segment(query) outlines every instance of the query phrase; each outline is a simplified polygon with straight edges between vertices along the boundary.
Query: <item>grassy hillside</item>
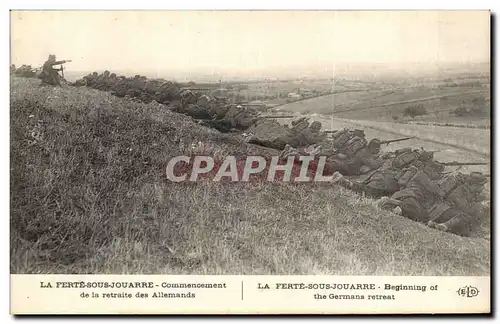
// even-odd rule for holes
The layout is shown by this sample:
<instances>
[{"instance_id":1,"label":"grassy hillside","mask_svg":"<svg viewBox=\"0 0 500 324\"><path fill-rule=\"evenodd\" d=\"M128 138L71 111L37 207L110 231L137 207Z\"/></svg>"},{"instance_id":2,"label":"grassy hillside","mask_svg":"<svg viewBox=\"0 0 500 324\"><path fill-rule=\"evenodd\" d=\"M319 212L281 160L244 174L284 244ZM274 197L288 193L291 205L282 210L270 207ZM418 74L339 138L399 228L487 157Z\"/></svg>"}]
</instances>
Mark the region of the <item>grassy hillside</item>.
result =
<instances>
[{"instance_id":1,"label":"grassy hillside","mask_svg":"<svg viewBox=\"0 0 500 324\"><path fill-rule=\"evenodd\" d=\"M323 184L238 183L224 184L205 181L188 185L165 181L164 170L169 158L182 154L199 153L225 155L247 150L237 137L224 136L215 131L199 126L188 117L169 112L164 106L133 103L102 92L81 88L64 88L38 87L36 80L11 78L11 272L16 273L116 273L227 274L458 275L488 275L490 270L490 241L479 238L466 238L441 233L387 212L376 210L370 200L333 185ZM200 149L199 141L208 144Z\"/></svg>"}]
</instances>

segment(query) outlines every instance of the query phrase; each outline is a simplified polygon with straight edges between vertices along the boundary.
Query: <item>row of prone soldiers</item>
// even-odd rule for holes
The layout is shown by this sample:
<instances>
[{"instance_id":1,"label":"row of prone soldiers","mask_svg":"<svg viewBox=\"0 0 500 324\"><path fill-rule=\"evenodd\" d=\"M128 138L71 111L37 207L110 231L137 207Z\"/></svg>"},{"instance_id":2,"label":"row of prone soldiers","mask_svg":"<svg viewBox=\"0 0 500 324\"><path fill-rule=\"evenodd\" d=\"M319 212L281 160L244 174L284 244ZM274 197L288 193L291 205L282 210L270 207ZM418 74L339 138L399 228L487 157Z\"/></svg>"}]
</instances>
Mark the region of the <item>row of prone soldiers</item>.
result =
<instances>
[{"instance_id":1,"label":"row of prone soldiers","mask_svg":"<svg viewBox=\"0 0 500 324\"><path fill-rule=\"evenodd\" d=\"M176 83L160 79L148 79L147 77L139 75L132 77L119 76L106 70L100 74L96 72L91 73L69 85L76 86L85 86L103 91L108 91L118 97L125 97L148 104L154 100L157 102L168 105L171 102L180 99L180 86Z\"/></svg>"},{"instance_id":2,"label":"row of prone soldiers","mask_svg":"<svg viewBox=\"0 0 500 324\"><path fill-rule=\"evenodd\" d=\"M31 65L23 65L19 67L16 67L16 65L12 64L10 66L10 74L13 75L30 78L36 77L36 72L34 68L33 69Z\"/></svg>"},{"instance_id":3,"label":"row of prone soldiers","mask_svg":"<svg viewBox=\"0 0 500 324\"><path fill-rule=\"evenodd\" d=\"M445 173L445 166L452 165L485 164L487 163L441 163L434 160L434 152L421 149L406 148L380 155L380 140L374 139L367 143L362 130L341 130L330 142L334 146L333 151L323 150L319 145L298 149L288 146L281 152L282 159L291 155L306 154L327 157L326 167L330 170L334 170L334 182L349 189L366 195L373 198L381 198L378 202L379 207L393 211L415 221L423 223L429 227L463 236L469 236L477 229L484 217L489 216L489 204L484 194L484 186L488 181L488 177L476 171L466 175L458 172ZM357 181L350 180L345 176L359 176Z\"/></svg>"},{"instance_id":4,"label":"row of prone soldiers","mask_svg":"<svg viewBox=\"0 0 500 324\"><path fill-rule=\"evenodd\" d=\"M149 79L143 76L137 75L133 77L118 76L106 70L100 74L94 72L73 83L74 86L86 86L104 91L110 91L113 95L147 103L154 101L166 105L171 111L187 115L198 121L202 125L216 129L222 132L243 132L247 131L256 134L248 142L282 150L288 144L297 147L317 143L325 138L326 134L320 133L321 125L318 121L310 125L302 118L293 122L291 126L284 126L271 119L278 118L289 118L290 116L267 117L259 116L260 112L243 106L229 103L227 99L181 88L179 84L159 79ZM277 139L266 140L267 134L274 131L278 133Z\"/></svg>"},{"instance_id":5,"label":"row of prone soldiers","mask_svg":"<svg viewBox=\"0 0 500 324\"><path fill-rule=\"evenodd\" d=\"M242 106L230 104L225 98L220 98L181 88L180 84L160 79L149 79L145 76L137 75L133 77L118 76L114 73L107 71L100 74L96 72L87 75L70 85L77 86L85 86L104 91L110 91L114 96L130 98L135 101L143 102L147 104L154 101L165 105L172 111L185 114L195 119L209 127L215 128L222 132L239 131L246 129L254 122L257 115L257 111L250 109L246 109Z\"/></svg>"}]
</instances>

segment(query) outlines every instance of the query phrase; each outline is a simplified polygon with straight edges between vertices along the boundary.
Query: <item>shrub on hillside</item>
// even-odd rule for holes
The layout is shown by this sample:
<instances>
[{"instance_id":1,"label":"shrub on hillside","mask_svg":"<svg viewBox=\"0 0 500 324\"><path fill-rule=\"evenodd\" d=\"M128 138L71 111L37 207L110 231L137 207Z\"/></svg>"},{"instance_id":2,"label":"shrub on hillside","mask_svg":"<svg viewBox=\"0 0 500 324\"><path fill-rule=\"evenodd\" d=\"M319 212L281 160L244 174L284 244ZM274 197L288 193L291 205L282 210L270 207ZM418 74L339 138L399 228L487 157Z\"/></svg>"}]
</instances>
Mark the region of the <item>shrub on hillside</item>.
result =
<instances>
[{"instance_id":1,"label":"shrub on hillside","mask_svg":"<svg viewBox=\"0 0 500 324\"><path fill-rule=\"evenodd\" d=\"M416 117L417 116L425 115L427 114L427 110L426 109L422 104L417 104L419 105L413 105L406 108L403 113L404 116L408 116L412 118L412 119Z\"/></svg>"},{"instance_id":2,"label":"shrub on hillside","mask_svg":"<svg viewBox=\"0 0 500 324\"><path fill-rule=\"evenodd\" d=\"M461 117L468 116L480 117L484 117L489 116L490 110L490 106L485 98L479 97L473 99L469 107L462 105L453 111L454 115Z\"/></svg>"}]
</instances>

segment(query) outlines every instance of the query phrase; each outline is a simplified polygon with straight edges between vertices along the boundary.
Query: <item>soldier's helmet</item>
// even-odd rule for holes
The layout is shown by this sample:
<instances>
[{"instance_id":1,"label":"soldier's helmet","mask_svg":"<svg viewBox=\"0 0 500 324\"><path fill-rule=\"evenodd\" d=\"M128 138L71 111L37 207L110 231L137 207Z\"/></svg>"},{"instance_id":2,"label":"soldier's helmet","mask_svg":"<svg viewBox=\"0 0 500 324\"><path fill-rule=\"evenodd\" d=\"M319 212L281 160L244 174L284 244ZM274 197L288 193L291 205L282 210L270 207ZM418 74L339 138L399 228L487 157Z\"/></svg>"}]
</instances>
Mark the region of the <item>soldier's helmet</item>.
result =
<instances>
[{"instance_id":1,"label":"soldier's helmet","mask_svg":"<svg viewBox=\"0 0 500 324\"><path fill-rule=\"evenodd\" d=\"M381 142L379 139L373 138L375 139L370 140L370 143L369 141L368 146L370 149L374 154L378 154L380 152Z\"/></svg>"},{"instance_id":2,"label":"soldier's helmet","mask_svg":"<svg viewBox=\"0 0 500 324\"><path fill-rule=\"evenodd\" d=\"M318 121L314 121L310 126L310 130L315 133L317 133L321 130L322 126L322 124Z\"/></svg>"},{"instance_id":3,"label":"soldier's helmet","mask_svg":"<svg viewBox=\"0 0 500 324\"><path fill-rule=\"evenodd\" d=\"M368 145L370 148L380 148L381 144L381 141L379 139L375 138L371 140L370 141Z\"/></svg>"},{"instance_id":4,"label":"soldier's helmet","mask_svg":"<svg viewBox=\"0 0 500 324\"><path fill-rule=\"evenodd\" d=\"M193 95L191 91L192 90L182 90L180 95L181 95L182 98L186 98L185 97Z\"/></svg>"},{"instance_id":5,"label":"soldier's helmet","mask_svg":"<svg viewBox=\"0 0 500 324\"><path fill-rule=\"evenodd\" d=\"M359 137L365 137L365 135L364 130L356 129L353 131L353 135Z\"/></svg>"},{"instance_id":6,"label":"soldier's helmet","mask_svg":"<svg viewBox=\"0 0 500 324\"><path fill-rule=\"evenodd\" d=\"M172 83L169 81L165 81L167 82L163 82L160 86L160 88L167 87L171 85Z\"/></svg>"},{"instance_id":7,"label":"soldier's helmet","mask_svg":"<svg viewBox=\"0 0 500 324\"><path fill-rule=\"evenodd\" d=\"M467 182L471 184L471 185L482 186L488 181L487 177L485 176L480 172L471 172L469 176L467 178Z\"/></svg>"},{"instance_id":8,"label":"soldier's helmet","mask_svg":"<svg viewBox=\"0 0 500 324\"><path fill-rule=\"evenodd\" d=\"M98 75L98 73L94 71L92 74L93 77L97 77Z\"/></svg>"},{"instance_id":9,"label":"soldier's helmet","mask_svg":"<svg viewBox=\"0 0 500 324\"><path fill-rule=\"evenodd\" d=\"M111 73L107 70L106 69L103 73L104 76L109 76L110 74Z\"/></svg>"},{"instance_id":10,"label":"soldier's helmet","mask_svg":"<svg viewBox=\"0 0 500 324\"><path fill-rule=\"evenodd\" d=\"M304 117L302 117L297 120L291 122L292 126L294 126L308 121L308 118Z\"/></svg>"},{"instance_id":11,"label":"soldier's helmet","mask_svg":"<svg viewBox=\"0 0 500 324\"><path fill-rule=\"evenodd\" d=\"M396 155L400 155L406 153L412 152L412 149L407 147L407 148L398 149L395 151Z\"/></svg>"},{"instance_id":12,"label":"soldier's helmet","mask_svg":"<svg viewBox=\"0 0 500 324\"><path fill-rule=\"evenodd\" d=\"M424 150L422 150L419 155L419 160L422 161L429 161L433 159L433 152L429 152Z\"/></svg>"},{"instance_id":13,"label":"soldier's helmet","mask_svg":"<svg viewBox=\"0 0 500 324\"><path fill-rule=\"evenodd\" d=\"M111 78L115 78L118 76L114 73L111 73L110 76Z\"/></svg>"}]
</instances>

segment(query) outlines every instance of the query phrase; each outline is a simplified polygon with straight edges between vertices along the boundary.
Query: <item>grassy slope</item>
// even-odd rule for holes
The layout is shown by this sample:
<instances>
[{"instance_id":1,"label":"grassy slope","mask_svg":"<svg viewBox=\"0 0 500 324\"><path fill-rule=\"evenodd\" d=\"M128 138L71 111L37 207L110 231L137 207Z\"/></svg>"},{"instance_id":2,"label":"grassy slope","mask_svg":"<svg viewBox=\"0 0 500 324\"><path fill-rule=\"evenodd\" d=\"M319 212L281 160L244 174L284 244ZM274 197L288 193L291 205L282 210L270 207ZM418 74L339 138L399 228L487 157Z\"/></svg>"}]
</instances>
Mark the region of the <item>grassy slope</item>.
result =
<instances>
[{"instance_id":1,"label":"grassy slope","mask_svg":"<svg viewBox=\"0 0 500 324\"><path fill-rule=\"evenodd\" d=\"M218 153L222 155L246 149L235 140L193 123L190 118L166 111L165 107L132 103L95 90L73 88L59 89L36 87L38 81L12 78L11 90L11 272L16 273L120 273L221 274L283 274L488 275L490 265L489 240L465 238L440 233L398 216L373 209L372 201L335 186L312 184L222 184L205 181L194 184L168 184L163 178L163 170L170 157L190 152L190 144L200 141L212 143ZM44 120L43 138L33 144L31 133L37 120Z\"/></svg>"}]
</instances>

